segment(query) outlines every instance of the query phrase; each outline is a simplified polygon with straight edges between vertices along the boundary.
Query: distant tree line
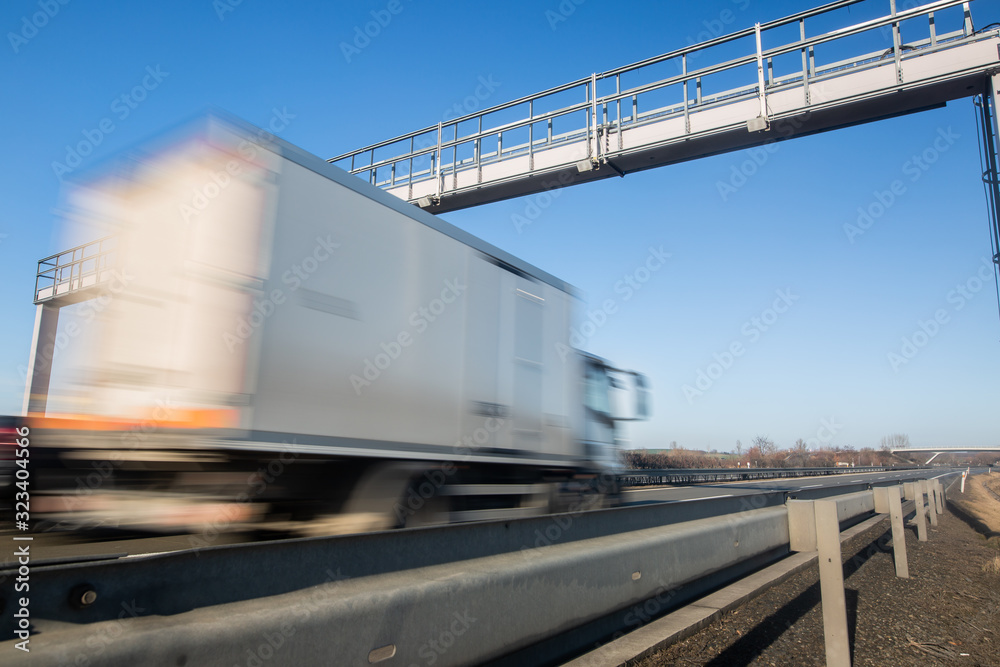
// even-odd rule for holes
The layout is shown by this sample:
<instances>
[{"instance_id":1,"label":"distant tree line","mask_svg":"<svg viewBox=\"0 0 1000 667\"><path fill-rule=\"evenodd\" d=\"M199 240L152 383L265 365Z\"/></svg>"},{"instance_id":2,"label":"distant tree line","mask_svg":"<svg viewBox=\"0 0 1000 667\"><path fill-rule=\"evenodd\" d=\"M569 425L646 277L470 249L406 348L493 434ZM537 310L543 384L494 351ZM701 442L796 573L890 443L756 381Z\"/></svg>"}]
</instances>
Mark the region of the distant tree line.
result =
<instances>
[{"instance_id":1,"label":"distant tree line","mask_svg":"<svg viewBox=\"0 0 1000 667\"><path fill-rule=\"evenodd\" d=\"M838 465L871 466L904 465L911 461L891 453L892 449L904 449L910 447L910 440L906 434L891 434L881 439L879 448L865 447L859 449L849 446L811 449L801 437L788 449L779 449L768 436L756 435L747 448L738 440L733 451L720 453L689 450L672 441L669 450L652 451L643 449L623 452L624 465L630 469L706 468L753 467L761 468L804 467L834 467ZM996 453L981 453L971 457L971 465L983 466L993 464L997 459Z\"/></svg>"}]
</instances>

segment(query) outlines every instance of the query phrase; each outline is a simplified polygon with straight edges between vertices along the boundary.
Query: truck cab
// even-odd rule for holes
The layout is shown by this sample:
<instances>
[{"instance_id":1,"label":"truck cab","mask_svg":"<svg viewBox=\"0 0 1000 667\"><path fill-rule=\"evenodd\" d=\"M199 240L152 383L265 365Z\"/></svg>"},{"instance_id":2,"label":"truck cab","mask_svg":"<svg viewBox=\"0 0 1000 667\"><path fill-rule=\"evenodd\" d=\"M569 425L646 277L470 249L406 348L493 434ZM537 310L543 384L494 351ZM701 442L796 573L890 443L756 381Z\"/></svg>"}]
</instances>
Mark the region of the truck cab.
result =
<instances>
[{"instance_id":1,"label":"truck cab","mask_svg":"<svg viewBox=\"0 0 1000 667\"><path fill-rule=\"evenodd\" d=\"M606 360L588 353L580 352L583 363L583 379L584 431L581 439L587 457L594 469L603 474L614 475L621 471L622 465L620 454L622 445L621 422L645 420L649 418L649 400L648 381L644 375L634 371L617 368Z\"/></svg>"}]
</instances>

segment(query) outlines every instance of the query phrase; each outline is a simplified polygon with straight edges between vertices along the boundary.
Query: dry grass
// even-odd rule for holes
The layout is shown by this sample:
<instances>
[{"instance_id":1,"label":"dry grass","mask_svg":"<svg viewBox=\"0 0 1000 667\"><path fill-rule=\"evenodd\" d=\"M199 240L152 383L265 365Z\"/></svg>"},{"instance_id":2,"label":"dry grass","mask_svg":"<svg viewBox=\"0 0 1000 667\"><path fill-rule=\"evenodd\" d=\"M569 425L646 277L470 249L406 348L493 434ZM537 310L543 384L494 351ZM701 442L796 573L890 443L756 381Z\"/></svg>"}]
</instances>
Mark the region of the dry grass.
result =
<instances>
[{"instance_id":1,"label":"dry grass","mask_svg":"<svg viewBox=\"0 0 1000 667\"><path fill-rule=\"evenodd\" d=\"M1000 489L1000 475L977 475L969 477L966 481L964 494L960 492L958 483L951 487L948 494L948 501L957 504L966 512L980 521L982 525L978 530L990 540L1000 538L1000 502L989 493L985 487Z\"/></svg>"},{"instance_id":2,"label":"dry grass","mask_svg":"<svg viewBox=\"0 0 1000 667\"><path fill-rule=\"evenodd\" d=\"M967 508L972 510L975 514L990 530L992 534L983 535L987 545L995 549L1000 550L1000 516L1000 504L995 497L983 488L970 488L970 482L975 480L981 483L983 487L991 489L996 493L1000 493L1000 475L977 475L967 481L966 490L972 492L971 497L966 498ZM1000 576L1000 554L986 560L982 565L982 572L987 575ZM972 487L979 486L973 483Z\"/></svg>"}]
</instances>

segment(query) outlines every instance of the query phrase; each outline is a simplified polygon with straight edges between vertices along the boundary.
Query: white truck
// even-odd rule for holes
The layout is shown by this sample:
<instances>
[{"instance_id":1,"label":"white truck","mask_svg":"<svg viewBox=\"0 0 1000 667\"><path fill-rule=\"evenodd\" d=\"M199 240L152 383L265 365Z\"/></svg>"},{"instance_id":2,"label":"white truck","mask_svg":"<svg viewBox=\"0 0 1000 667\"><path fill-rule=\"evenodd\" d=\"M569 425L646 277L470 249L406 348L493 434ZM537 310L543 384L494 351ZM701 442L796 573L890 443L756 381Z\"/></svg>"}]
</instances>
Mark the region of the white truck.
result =
<instances>
[{"instance_id":1,"label":"white truck","mask_svg":"<svg viewBox=\"0 0 1000 667\"><path fill-rule=\"evenodd\" d=\"M37 503L53 522L75 516L102 525L162 529L258 525L312 532L337 532L558 511L615 496L620 421L647 418L646 379L570 347L575 295L568 284L294 146L236 120L212 113L78 184L67 198L71 221L104 238L93 253L85 246L41 262L36 301L50 318L66 305L56 336L77 331L46 373L38 372L45 331L57 331L52 323L37 325L32 363L36 369L26 399L45 496Z\"/></svg>"}]
</instances>

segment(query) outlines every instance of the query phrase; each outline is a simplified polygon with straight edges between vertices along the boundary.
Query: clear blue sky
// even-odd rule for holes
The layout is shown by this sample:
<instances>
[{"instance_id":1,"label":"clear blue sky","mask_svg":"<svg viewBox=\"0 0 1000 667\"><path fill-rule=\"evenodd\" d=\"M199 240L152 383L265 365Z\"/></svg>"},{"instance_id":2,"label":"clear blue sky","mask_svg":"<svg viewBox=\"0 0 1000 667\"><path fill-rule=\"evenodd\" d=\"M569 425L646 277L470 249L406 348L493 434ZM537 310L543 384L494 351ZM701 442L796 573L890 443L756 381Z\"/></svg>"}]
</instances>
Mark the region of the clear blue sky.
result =
<instances>
[{"instance_id":1,"label":"clear blue sky","mask_svg":"<svg viewBox=\"0 0 1000 667\"><path fill-rule=\"evenodd\" d=\"M1000 368L1000 324L992 277L958 309L954 290L974 277L990 250L971 100L959 100L947 108L783 143L740 190L721 198L718 184L749 157L743 151L565 190L520 233L513 222L530 200L513 200L444 215L445 219L583 289L591 309L612 297L621 307L586 343L588 350L649 374L654 392L655 419L632 428L633 444L727 450L762 433L783 447L833 432L832 445L875 446L883 435L903 431L915 445L996 445ZM810 7L810 2L741 0L665 3L592 0L490 3L366 0L351 2L180 1L169 3L15 1L0 8L0 107L5 133L0 171L0 294L5 313L0 331L0 413L19 413L34 313L31 299L36 261L61 249L55 234L61 187L51 165L107 118L113 125L80 170L215 105L262 126L278 111L294 115L280 136L324 158L435 123L476 91L482 77L496 84L484 104L495 104L686 45L725 28L726 33ZM897 178L908 188L870 229L850 243L843 227ZM614 285L661 246L672 258L627 303ZM940 308L949 318L909 362L894 369L888 358ZM687 398L684 389L736 340L746 349L704 394ZM939 132L951 133L948 148L915 182L904 170L911 156L932 146ZM344 55L358 28L390 9L399 10L364 49ZM776 290L790 290L793 305L754 340L754 323L776 299ZM1000 2L981 0L971 3L977 28L1000 19ZM146 81L146 98L129 106L119 98ZM53 15L35 32L24 23L47 6ZM848 18L882 13L859 7Z\"/></svg>"}]
</instances>

